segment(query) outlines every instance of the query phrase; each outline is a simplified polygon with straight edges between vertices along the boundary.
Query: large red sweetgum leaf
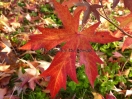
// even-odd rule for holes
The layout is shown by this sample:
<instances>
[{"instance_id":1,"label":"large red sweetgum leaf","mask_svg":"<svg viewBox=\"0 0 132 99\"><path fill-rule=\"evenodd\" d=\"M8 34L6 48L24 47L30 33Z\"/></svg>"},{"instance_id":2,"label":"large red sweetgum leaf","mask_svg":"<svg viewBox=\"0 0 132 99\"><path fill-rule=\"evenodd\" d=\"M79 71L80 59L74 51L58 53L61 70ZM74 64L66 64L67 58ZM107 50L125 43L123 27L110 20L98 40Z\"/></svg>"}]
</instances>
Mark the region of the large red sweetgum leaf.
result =
<instances>
[{"instance_id":1,"label":"large red sweetgum leaf","mask_svg":"<svg viewBox=\"0 0 132 99\"><path fill-rule=\"evenodd\" d=\"M74 80L76 82L77 82L76 73L75 60L76 62L76 53L75 51L71 52L70 50L72 49L73 50L76 48L77 44L75 44L79 41L75 40L71 43L70 42L70 41L63 46L61 52L58 52L51 64L49 68L44 72L40 75L44 77L50 76L50 81L47 88L50 90L52 96L54 97L60 89L61 88L67 89L66 88L66 83L67 75L69 75L73 81Z\"/></svg>"},{"instance_id":2,"label":"large red sweetgum leaf","mask_svg":"<svg viewBox=\"0 0 132 99\"><path fill-rule=\"evenodd\" d=\"M94 82L98 74L96 63L103 63L100 59L96 54L89 43L89 42L87 38L83 36L81 37L80 38L80 44L78 49L80 50L79 57L80 55L80 64L85 64L85 72L88 77L89 80L91 85L92 85L93 88L94 86ZM86 43L87 41L88 43Z\"/></svg>"},{"instance_id":3,"label":"large red sweetgum leaf","mask_svg":"<svg viewBox=\"0 0 132 99\"><path fill-rule=\"evenodd\" d=\"M38 29L42 32L42 34L34 35L31 36L29 42L20 48L21 49L25 49L29 50L32 49L34 50L45 47L48 51L49 50L53 48L57 45L63 42L65 42L65 44L61 49L61 51L57 53L51 64L49 68L40 75L43 77L50 77L50 81L48 85L47 89L49 89L52 97L56 97L55 96L61 88L66 88L66 82L67 76L71 76L69 77L76 82L78 82L77 80L76 73L76 69L75 65L76 59L77 54L79 54L80 63L81 65L84 64L85 66L85 71L87 75L91 85L94 86L94 82L98 74L97 70L96 63L102 63L102 62L98 56L96 54L92 48L90 44L90 42L95 42L102 43L102 44L115 41L120 39L118 39L110 35L110 33L106 31L102 31L98 32L95 31L97 27L98 27L100 23L99 22L80 32L78 31L79 25L79 17L82 10L83 9L76 10L79 12L74 13L72 17L67 7L64 6L54 0L53 1L53 3L55 7L55 11L56 11L59 17L62 21L64 28L62 29L51 29L39 27Z\"/></svg>"}]
</instances>

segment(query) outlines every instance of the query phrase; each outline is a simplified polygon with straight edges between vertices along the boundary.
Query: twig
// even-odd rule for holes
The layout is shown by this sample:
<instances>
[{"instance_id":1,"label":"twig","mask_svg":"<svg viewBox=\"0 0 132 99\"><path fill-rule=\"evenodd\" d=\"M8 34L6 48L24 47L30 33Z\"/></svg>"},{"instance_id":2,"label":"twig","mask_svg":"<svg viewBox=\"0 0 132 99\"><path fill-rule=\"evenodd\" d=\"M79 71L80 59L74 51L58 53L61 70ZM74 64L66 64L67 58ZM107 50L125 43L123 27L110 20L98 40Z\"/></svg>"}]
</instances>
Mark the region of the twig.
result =
<instances>
[{"instance_id":1,"label":"twig","mask_svg":"<svg viewBox=\"0 0 132 99\"><path fill-rule=\"evenodd\" d=\"M73 99L75 99L76 95L76 93L75 93L72 98Z\"/></svg>"},{"instance_id":2,"label":"twig","mask_svg":"<svg viewBox=\"0 0 132 99\"><path fill-rule=\"evenodd\" d=\"M130 34L126 32L115 24L109 19L100 14L100 16L107 20L109 22L113 25L124 34L132 38L132 34L131 36Z\"/></svg>"},{"instance_id":3,"label":"twig","mask_svg":"<svg viewBox=\"0 0 132 99\"><path fill-rule=\"evenodd\" d=\"M105 16L105 17L109 19L107 15L103 6L102 0L99 0L101 4L103 12Z\"/></svg>"},{"instance_id":4,"label":"twig","mask_svg":"<svg viewBox=\"0 0 132 99\"><path fill-rule=\"evenodd\" d=\"M129 60L129 57L124 64L121 70L122 71L123 71L125 66Z\"/></svg>"}]
</instances>

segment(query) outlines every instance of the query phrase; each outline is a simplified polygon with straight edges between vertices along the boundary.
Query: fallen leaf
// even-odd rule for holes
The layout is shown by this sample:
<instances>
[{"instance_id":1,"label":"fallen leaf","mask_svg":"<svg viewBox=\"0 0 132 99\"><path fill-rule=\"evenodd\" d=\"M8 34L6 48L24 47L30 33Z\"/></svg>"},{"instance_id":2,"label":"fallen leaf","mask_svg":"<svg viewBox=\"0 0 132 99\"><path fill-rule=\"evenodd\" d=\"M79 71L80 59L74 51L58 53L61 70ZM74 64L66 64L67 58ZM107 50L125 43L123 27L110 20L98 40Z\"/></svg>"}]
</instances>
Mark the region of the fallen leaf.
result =
<instances>
[{"instance_id":1,"label":"fallen leaf","mask_svg":"<svg viewBox=\"0 0 132 99\"><path fill-rule=\"evenodd\" d=\"M123 17L118 17L118 18L116 18L118 22L119 21L121 26L120 26L124 31L131 35L132 34L132 23L131 20L132 20L132 17L131 17L132 16L132 13L130 13L129 15L126 16L123 16ZM127 48L132 44L131 42L132 42L132 38L131 37L126 37L125 41L124 42L122 47L122 51L123 51ZM118 29L115 33L116 36L118 35L119 36L123 37L124 36L124 34L122 34L122 32L119 31ZM125 20L122 20L122 19L125 19ZM123 18L121 19L121 18ZM122 34L122 35L121 34Z\"/></svg>"},{"instance_id":2,"label":"fallen leaf","mask_svg":"<svg viewBox=\"0 0 132 99\"><path fill-rule=\"evenodd\" d=\"M7 70L3 72L0 72L0 80L5 79L3 78L9 77L16 71L14 70Z\"/></svg>"},{"instance_id":3,"label":"fallen leaf","mask_svg":"<svg viewBox=\"0 0 132 99\"><path fill-rule=\"evenodd\" d=\"M1 41L0 42L0 48L3 50L0 50L0 52L6 52L8 55L11 51L11 48Z\"/></svg>"},{"instance_id":4,"label":"fallen leaf","mask_svg":"<svg viewBox=\"0 0 132 99\"><path fill-rule=\"evenodd\" d=\"M94 99L104 99L104 98L101 94L94 92L92 92L92 93L94 97Z\"/></svg>"},{"instance_id":5,"label":"fallen leaf","mask_svg":"<svg viewBox=\"0 0 132 99\"><path fill-rule=\"evenodd\" d=\"M10 2L0 2L0 7L9 8L10 4Z\"/></svg>"},{"instance_id":6,"label":"fallen leaf","mask_svg":"<svg viewBox=\"0 0 132 99\"><path fill-rule=\"evenodd\" d=\"M41 71L43 71L48 69L51 63L50 62L42 61L36 61L41 64L38 65L38 69L39 67ZM44 70L42 70L42 69L43 69Z\"/></svg>"},{"instance_id":7,"label":"fallen leaf","mask_svg":"<svg viewBox=\"0 0 132 99\"><path fill-rule=\"evenodd\" d=\"M5 77L4 78L0 80L0 86L4 87L8 85L10 81L11 77L9 76Z\"/></svg>"},{"instance_id":8,"label":"fallen leaf","mask_svg":"<svg viewBox=\"0 0 132 99\"><path fill-rule=\"evenodd\" d=\"M77 54L79 57L79 61L81 65L84 64L85 66L85 72L88 77L89 81L93 88L94 86L94 82L98 74L96 63L103 63L100 59L96 54L90 44L90 42L100 43L104 44L106 43L115 41L120 39L111 36L110 32L106 31L96 31L96 29L99 25L100 24L99 22L95 24L84 30L80 31L78 30L79 26L79 20L80 14L82 11L82 9L80 9L77 13L72 16L69 11L67 7L63 6L59 3L54 0L53 1L55 8L56 13L57 11L58 16L61 20L63 24L64 28L63 29L59 29L51 28L53 29L38 27L38 29L43 33L30 36L30 38L29 42L19 49L31 50L30 49L36 50L40 48L45 48L48 50L52 49L53 48L57 45L65 42L64 46L62 46L61 50L56 55L51 64L49 68L40 75L45 78L48 77L50 77L50 81L47 87L48 90L49 88L52 97L56 97L55 96L60 89L61 88L67 89L66 88L66 83L67 75L69 75L72 80L76 82L78 82L76 75L76 69L75 65L76 59Z\"/></svg>"},{"instance_id":9,"label":"fallen leaf","mask_svg":"<svg viewBox=\"0 0 132 99\"><path fill-rule=\"evenodd\" d=\"M4 96L7 92L7 88L2 88L4 89L0 88L0 99L4 99Z\"/></svg>"},{"instance_id":10,"label":"fallen leaf","mask_svg":"<svg viewBox=\"0 0 132 99\"><path fill-rule=\"evenodd\" d=\"M116 51L116 52L111 53L113 54L113 57L118 58L122 57L124 56L120 53Z\"/></svg>"},{"instance_id":11,"label":"fallen leaf","mask_svg":"<svg viewBox=\"0 0 132 99\"><path fill-rule=\"evenodd\" d=\"M104 99L117 99L110 90L110 94L106 94L106 98Z\"/></svg>"},{"instance_id":12,"label":"fallen leaf","mask_svg":"<svg viewBox=\"0 0 132 99\"><path fill-rule=\"evenodd\" d=\"M128 76L130 72L132 69L130 68L128 69L127 69L121 73L123 73L123 75L125 75L128 79Z\"/></svg>"},{"instance_id":13,"label":"fallen leaf","mask_svg":"<svg viewBox=\"0 0 132 99\"><path fill-rule=\"evenodd\" d=\"M20 66L18 74L18 79L20 79L22 81L21 86L21 87L25 86L26 83L29 83L29 88L33 90L34 90L35 86L36 88L36 83L38 83L38 81L40 78L39 74L40 76L40 74L38 69L34 67L32 63L28 61L21 59L21 61L26 62L30 68L28 68L24 69L25 73L22 72L22 68Z\"/></svg>"},{"instance_id":14,"label":"fallen leaf","mask_svg":"<svg viewBox=\"0 0 132 99\"><path fill-rule=\"evenodd\" d=\"M120 22L120 27L124 27L128 24L132 22L132 12L128 14L123 16L117 17L115 17L116 20ZM124 20L125 19L127 20Z\"/></svg>"},{"instance_id":15,"label":"fallen leaf","mask_svg":"<svg viewBox=\"0 0 132 99\"><path fill-rule=\"evenodd\" d=\"M27 10L35 11L36 9L36 5L34 4L27 4L26 2L26 7L25 8L29 9Z\"/></svg>"},{"instance_id":16,"label":"fallen leaf","mask_svg":"<svg viewBox=\"0 0 132 99\"><path fill-rule=\"evenodd\" d=\"M8 26L8 19L3 15L1 15L0 18L0 29L3 30L4 26Z\"/></svg>"},{"instance_id":17,"label":"fallen leaf","mask_svg":"<svg viewBox=\"0 0 132 99\"><path fill-rule=\"evenodd\" d=\"M2 64L4 65L0 64L0 71L6 71L10 66L11 65L6 65Z\"/></svg>"},{"instance_id":18,"label":"fallen leaf","mask_svg":"<svg viewBox=\"0 0 132 99\"><path fill-rule=\"evenodd\" d=\"M126 92L125 97L131 95L132 95L132 90L126 90Z\"/></svg>"},{"instance_id":19,"label":"fallen leaf","mask_svg":"<svg viewBox=\"0 0 132 99\"><path fill-rule=\"evenodd\" d=\"M4 99L20 99L20 97L13 95L8 95L4 96Z\"/></svg>"}]
</instances>

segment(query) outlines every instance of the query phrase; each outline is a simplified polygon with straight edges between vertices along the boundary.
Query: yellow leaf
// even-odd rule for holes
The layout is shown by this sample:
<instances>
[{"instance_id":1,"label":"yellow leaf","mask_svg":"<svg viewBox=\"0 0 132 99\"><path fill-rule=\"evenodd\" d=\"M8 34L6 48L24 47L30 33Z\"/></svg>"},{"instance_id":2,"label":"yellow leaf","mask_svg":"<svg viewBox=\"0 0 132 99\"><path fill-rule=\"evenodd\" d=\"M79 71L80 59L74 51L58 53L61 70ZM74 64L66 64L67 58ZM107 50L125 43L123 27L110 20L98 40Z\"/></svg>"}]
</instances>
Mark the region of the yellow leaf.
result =
<instances>
[{"instance_id":1,"label":"yellow leaf","mask_svg":"<svg viewBox=\"0 0 132 99\"><path fill-rule=\"evenodd\" d=\"M0 7L3 7L8 8L10 6L10 2L4 3L6 2L0 2Z\"/></svg>"},{"instance_id":2,"label":"yellow leaf","mask_svg":"<svg viewBox=\"0 0 132 99\"><path fill-rule=\"evenodd\" d=\"M98 93L94 92L92 92L92 93L94 97L94 99L103 99L102 95Z\"/></svg>"},{"instance_id":3,"label":"yellow leaf","mask_svg":"<svg viewBox=\"0 0 132 99\"><path fill-rule=\"evenodd\" d=\"M3 15L1 15L0 18L0 29L3 29L4 26L8 26L8 19Z\"/></svg>"},{"instance_id":4,"label":"yellow leaf","mask_svg":"<svg viewBox=\"0 0 132 99\"><path fill-rule=\"evenodd\" d=\"M10 66L11 65L0 65L0 71L4 71L8 69Z\"/></svg>"}]
</instances>

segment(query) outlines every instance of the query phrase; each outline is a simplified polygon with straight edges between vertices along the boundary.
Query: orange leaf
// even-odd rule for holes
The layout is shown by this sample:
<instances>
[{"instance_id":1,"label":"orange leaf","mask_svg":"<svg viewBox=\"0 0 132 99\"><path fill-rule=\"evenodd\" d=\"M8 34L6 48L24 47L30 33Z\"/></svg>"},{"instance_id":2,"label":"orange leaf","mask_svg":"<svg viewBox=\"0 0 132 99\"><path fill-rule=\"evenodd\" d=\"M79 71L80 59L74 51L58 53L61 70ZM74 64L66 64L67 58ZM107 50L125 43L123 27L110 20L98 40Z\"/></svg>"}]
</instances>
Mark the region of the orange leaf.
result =
<instances>
[{"instance_id":1,"label":"orange leaf","mask_svg":"<svg viewBox=\"0 0 132 99\"><path fill-rule=\"evenodd\" d=\"M82 31L78 31L79 25L79 20L80 14L82 11L82 9L78 10L79 11L71 15L67 7L64 6L54 0L53 1L53 3L55 7L55 11L57 12L58 16L61 20L64 26L64 28L62 29L53 29L38 27L38 28L42 33L43 34L39 34L30 36L30 40L27 44L20 48L21 49L31 50L30 49L36 50L43 47L49 50L53 48L57 45L61 43L65 42L64 46L62 46L61 51L57 53L51 64L49 68L40 75L43 77L50 77L50 81L47 87L48 90L49 88L52 97L56 97L55 96L61 88L67 89L66 88L66 82L67 76L71 76L69 77L76 82L77 82L75 62L76 62L76 56L79 55L79 61L81 65L84 64L85 66L85 71L89 79L91 85L94 87L94 82L98 74L97 69L96 63L103 63L100 59L96 54L92 48L90 44L90 42L100 43L104 44L105 43L112 42L120 39L118 39L110 35L110 33L106 31L95 31L97 27L98 27L100 23L99 22Z\"/></svg>"},{"instance_id":2,"label":"orange leaf","mask_svg":"<svg viewBox=\"0 0 132 99\"><path fill-rule=\"evenodd\" d=\"M132 22L132 13L129 14L121 17L115 17L117 21L121 22L120 23L120 27L124 27L125 26L131 22ZM125 20L124 21L124 19L125 19Z\"/></svg>"},{"instance_id":3,"label":"orange leaf","mask_svg":"<svg viewBox=\"0 0 132 99\"><path fill-rule=\"evenodd\" d=\"M116 20L120 22L120 27L126 32L132 35L132 13L131 13L126 16L119 17L115 18L118 19ZM123 51L127 48L132 44L131 41L132 43L132 38L131 37L127 37L124 42L123 44L122 51ZM116 35L125 36L120 34L122 34L122 32L118 30L117 30L115 35ZM124 21L124 19L125 19L125 20Z\"/></svg>"}]
</instances>

